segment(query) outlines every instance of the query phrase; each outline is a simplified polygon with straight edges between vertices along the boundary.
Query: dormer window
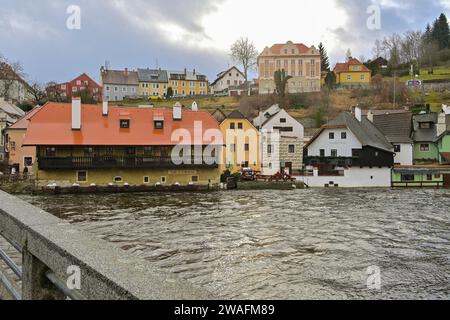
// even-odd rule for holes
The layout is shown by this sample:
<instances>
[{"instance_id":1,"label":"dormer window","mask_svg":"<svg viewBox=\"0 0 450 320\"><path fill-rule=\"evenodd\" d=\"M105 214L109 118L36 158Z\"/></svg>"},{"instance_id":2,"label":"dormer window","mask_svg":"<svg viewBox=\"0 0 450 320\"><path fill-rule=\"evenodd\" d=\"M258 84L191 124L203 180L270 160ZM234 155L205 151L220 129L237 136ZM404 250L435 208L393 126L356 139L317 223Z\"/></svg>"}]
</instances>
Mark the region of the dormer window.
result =
<instances>
[{"instance_id":1,"label":"dormer window","mask_svg":"<svg viewBox=\"0 0 450 320\"><path fill-rule=\"evenodd\" d=\"M431 123L429 122L423 122L419 124L419 128L422 129L430 129L431 127Z\"/></svg>"},{"instance_id":2,"label":"dormer window","mask_svg":"<svg viewBox=\"0 0 450 320\"><path fill-rule=\"evenodd\" d=\"M121 119L120 122L120 128L123 129L129 129L130 127L130 120L128 119Z\"/></svg>"},{"instance_id":3,"label":"dormer window","mask_svg":"<svg viewBox=\"0 0 450 320\"><path fill-rule=\"evenodd\" d=\"M155 122L154 120L154 125L155 129L163 129L164 127L164 122L160 120L156 120Z\"/></svg>"}]
</instances>

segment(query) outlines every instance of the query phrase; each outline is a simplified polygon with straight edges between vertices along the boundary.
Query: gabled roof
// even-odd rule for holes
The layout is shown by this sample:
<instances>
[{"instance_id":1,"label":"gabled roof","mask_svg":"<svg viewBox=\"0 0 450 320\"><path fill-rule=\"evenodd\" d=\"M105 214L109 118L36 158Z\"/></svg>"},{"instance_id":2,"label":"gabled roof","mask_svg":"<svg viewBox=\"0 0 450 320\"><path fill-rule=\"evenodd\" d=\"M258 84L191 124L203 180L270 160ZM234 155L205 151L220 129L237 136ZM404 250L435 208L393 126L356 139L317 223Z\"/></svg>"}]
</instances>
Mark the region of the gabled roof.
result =
<instances>
[{"instance_id":1,"label":"gabled roof","mask_svg":"<svg viewBox=\"0 0 450 320\"><path fill-rule=\"evenodd\" d=\"M373 115L373 122L378 129L384 134L391 143L412 143L412 131L413 127L412 120L412 112L404 112L400 113Z\"/></svg>"},{"instance_id":2,"label":"gabled roof","mask_svg":"<svg viewBox=\"0 0 450 320\"><path fill-rule=\"evenodd\" d=\"M309 52L312 47L311 48L302 43L288 43L290 42L283 44L275 44L269 49L272 54L280 54L283 47L289 44L292 44L297 47L298 50L300 54L305 54Z\"/></svg>"},{"instance_id":3,"label":"gabled roof","mask_svg":"<svg viewBox=\"0 0 450 320\"><path fill-rule=\"evenodd\" d=\"M210 85L213 86L221 79L232 70L236 70L238 72L245 78L245 75L235 66L234 66L224 71L220 72L217 76L217 79Z\"/></svg>"},{"instance_id":4,"label":"gabled roof","mask_svg":"<svg viewBox=\"0 0 450 320\"><path fill-rule=\"evenodd\" d=\"M7 128L7 130L18 130L22 129L23 130L27 129L30 121L29 120L42 108L41 106L37 106L26 114L14 124Z\"/></svg>"},{"instance_id":5,"label":"gabled roof","mask_svg":"<svg viewBox=\"0 0 450 320\"><path fill-rule=\"evenodd\" d=\"M4 98L0 98L0 111L2 111L11 116L12 117L14 117L19 118L25 115L25 112L21 109L15 105L11 103L4 100Z\"/></svg>"},{"instance_id":6,"label":"gabled roof","mask_svg":"<svg viewBox=\"0 0 450 320\"><path fill-rule=\"evenodd\" d=\"M360 66L362 67L362 71L356 71L359 72L371 72L366 66L357 59L353 58L351 58L348 62L344 63L337 63L334 70L335 73L350 72L355 72L352 70L350 70L350 66L356 66L354 65Z\"/></svg>"},{"instance_id":7,"label":"gabled roof","mask_svg":"<svg viewBox=\"0 0 450 320\"><path fill-rule=\"evenodd\" d=\"M155 69L137 69L138 77L139 81L144 82L150 82L167 83L168 81L168 76L167 71L163 70Z\"/></svg>"},{"instance_id":8,"label":"gabled roof","mask_svg":"<svg viewBox=\"0 0 450 320\"><path fill-rule=\"evenodd\" d=\"M393 146L387 139L380 130L377 129L374 124L370 122L367 118L363 117L361 120L361 122L356 119L354 115L347 112L342 112L337 118L330 122L326 125L322 126L321 128L308 143L306 146L307 147L313 143L325 130L329 129L346 128L350 130L356 137L363 146L367 146L386 151L393 152Z\"/></svg>"},{"instance_id":9,"label":"gabled roof","mask_svg":"<svg viewBox=\"0 0 450 320\"><path fill-rule=\"evenodd\" d=\"M171 136L178 129L188 132L194 140L194 130L196 123L201 122L203 132L195 143L206 145L210 144L221 145L223 141L214 141L214 138L206 138L203 133L210 129L220 130L219 125L215 119L207 112L182 109L182 120L178 121L173 120L173 108L138 108L110 107L108 116L102 116L102 106L83 104L81 108L81 130L72 130L72 107L70 103L48 103L32 116L23 144L25 146L51 145L78 146L170 146L177 145L179 141L174 141ZM158 129L154 128L154 119L160 119L164 118L164 129ZM130 129L120 129L120 120L130 119Z\"/></svg>"},{"instance_id":10,"label":"gabled roof","mask_svg":"<svg viewBox=\"0 0 450 320\"><path fill-rule=\"evenodd\" d=\"M231 112L227 117L227 119L247 119L239 110L235 110Z\"/></svg>"},{"instance_id":11,"label":"gabled roof","mask_svg":"<svg viewBox=\"0 0 450 320\"><path fill-rule=\"evenodd\" d=\"M136 71L132 71L126 70L123 71L119 70L103 70L101 74L103 84L122 85L137 86L139 85L138 74Z\"/></svg>"},{"instance_id":12,"label":"gabled roof","mask_svg":"<svg viewBox=\"0 0 450 320\"><path fill-rule=\"evenodd\" d=\"M280 112L282 110L281 109L278 104L276 104L274 105L262 112L253 120L253 124L257 127L261 127L274 116Z\"/></svg>"}]
</instances>

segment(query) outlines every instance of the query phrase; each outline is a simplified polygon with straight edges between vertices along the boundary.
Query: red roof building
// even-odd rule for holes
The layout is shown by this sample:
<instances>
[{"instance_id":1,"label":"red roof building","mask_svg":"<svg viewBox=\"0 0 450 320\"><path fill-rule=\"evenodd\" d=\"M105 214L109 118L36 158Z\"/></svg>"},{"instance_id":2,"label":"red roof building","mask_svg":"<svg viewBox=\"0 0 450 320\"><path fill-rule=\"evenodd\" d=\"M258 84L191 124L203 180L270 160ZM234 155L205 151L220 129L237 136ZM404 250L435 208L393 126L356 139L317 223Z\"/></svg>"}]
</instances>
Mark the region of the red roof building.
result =
<instances>
[{"instance_id":1,"label":"red roof building","mask_svg":"<svg viewBox=\"0 0 450 320\"><path fill-rule=\"evenodd\" d=\"M54 85L47 87L47 91L48 95L54 98L61 98L61 100L69 100L75 96L79 96L82 91L87 90L89 97L92 97L94 101L102 101L102 87L95 81L85 73L84 73L69 82Z\"/></svg>"}]
</instances>

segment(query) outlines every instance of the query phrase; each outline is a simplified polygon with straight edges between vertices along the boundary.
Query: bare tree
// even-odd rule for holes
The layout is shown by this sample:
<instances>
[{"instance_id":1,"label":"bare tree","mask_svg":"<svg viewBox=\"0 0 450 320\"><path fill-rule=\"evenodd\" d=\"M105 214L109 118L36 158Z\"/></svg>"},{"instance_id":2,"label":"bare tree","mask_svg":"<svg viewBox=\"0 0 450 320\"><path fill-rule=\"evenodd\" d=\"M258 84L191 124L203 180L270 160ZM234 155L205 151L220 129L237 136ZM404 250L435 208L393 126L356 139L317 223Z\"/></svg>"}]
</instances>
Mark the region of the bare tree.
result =
<instances>
[{"instance_id":1,"label":"bare tree","mask_svg":"<svg viewBox=\"0 0 450 320\"><path fill-rule=\"evenodd\" d=\"M257 59L258 55L258 52L254 44L250 42L248 38L241 38L232 45L231 50L231 56L234 61L241 64L244 70L244 74L246 83L248 90L250 96L250 87L248 81L248 73L256 64Z\"/></svg>"},{"instance_id":2,"label":"bare tree","mask_svg":"<svg viewBox=\"0 0 450 320\"><path fill-rule=\"evenodd\" d=\"M395 33L393 33L393 34L387 37L385 37L382 43L383 48L389 55L389 63L391 67L395 70L401 62L400 51L401 53L401 44L402 40L401 36Z\"/></svg>"},{"instance_id":3,"label":"bare tree","mask_svg":"<svg viewBox=\"0 0 450 320\"><path fill-rule=\"evenodd\" d=\"M419 31L409 31L405 33L405 34L403 39L401 43L401 59L406 63L416 65L419 70L422 63L423 51L423 47L422 49L424 43L423 38L423 33Z\"/></svg>"},{"instance_id":4,"label":"bare tree","mask_svg":"<svg viewBox=\"0 0 450 320\"><path fill-rule=\"evenodd\" d=\"M23 81L21 77L24 77L23 69L22 65L18 62L11 62L2 55L0 53L0 96L4 97L8 101L13 93L14 85L17 81Z\"/></svg>"},{"instance_id":5,"label":"bare tree","mask_svg":"<svg viewBox=\"0 0 450 320\"><path fill-rule=\"evenodd\" d=\"M46 90L43 85L36 81L35 80L32 84L31 82L31 91L33 98L33 102L34 104L43 105L47 100L47 94Z\"/></svg>"}]
</instances>

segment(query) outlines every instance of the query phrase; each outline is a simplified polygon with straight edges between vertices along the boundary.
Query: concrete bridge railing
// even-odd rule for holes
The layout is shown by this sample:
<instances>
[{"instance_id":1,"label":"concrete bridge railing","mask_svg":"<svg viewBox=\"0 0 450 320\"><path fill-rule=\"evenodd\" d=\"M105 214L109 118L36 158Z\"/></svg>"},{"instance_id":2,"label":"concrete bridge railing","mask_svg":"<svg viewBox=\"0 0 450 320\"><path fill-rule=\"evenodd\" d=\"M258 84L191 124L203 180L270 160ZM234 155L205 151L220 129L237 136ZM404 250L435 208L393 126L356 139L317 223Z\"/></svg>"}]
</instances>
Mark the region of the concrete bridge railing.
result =
<instances>
[{"instance_id":1,"label":"concrete bridge railing","mask_svg":"<svg viewBox=\"0 0 450 320\"><path fill-rule=\"evenodd\" d=\"M0 257L22 280L21 295L13 289L0 271L0 293L6 290L16 299L32 300L49 299L74 299L113 300L134 299L157 300L180 300L185 299L196 300L213 299L214 297L204 290L197 288L173 275L154 268L146 261L128 253L103 240L94 237L55 217L48 213L4 192L0 191L0 235L22 253L22 267L17 267L0 247Z\"/></svg>"}]
</instances>

